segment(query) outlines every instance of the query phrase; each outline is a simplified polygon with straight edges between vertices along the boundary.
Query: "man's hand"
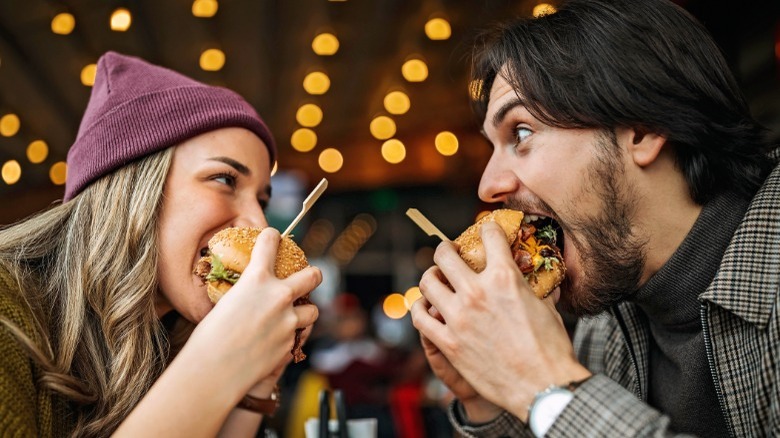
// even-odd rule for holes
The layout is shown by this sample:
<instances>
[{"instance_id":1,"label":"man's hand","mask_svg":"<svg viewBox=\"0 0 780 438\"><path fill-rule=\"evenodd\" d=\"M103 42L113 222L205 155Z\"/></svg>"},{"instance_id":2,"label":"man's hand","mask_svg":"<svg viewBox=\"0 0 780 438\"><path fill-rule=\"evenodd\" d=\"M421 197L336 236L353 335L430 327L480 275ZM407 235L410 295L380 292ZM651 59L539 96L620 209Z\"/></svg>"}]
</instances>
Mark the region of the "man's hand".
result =
<instances>
[{"instance_id":1,"label":"man's hand","mask_svg":"<svg viewBox=\"0 0 780 438\"><path fill-rule=\"evenodd\" d=\"M463 405L468 417L468 421L474 423L481 423L490 421L499 415L502 409L481 397L468 382L464 379L435 345L421 333L420 336L422 347L432 371ZM425 318L435 318L441 321L441 315L435 308L431 306L425 298L421 298L412 306L412 316L415 321Z\"/></svg>"},{"instance_id":2,"label":"man's hand","mask_svg":"<svg viewBox=\"0 0 780 438\"><path fill-rule=\"evenodd\" d=\"M440 312L441 318L426 318L419 308L412 314L415 325L424 337L438 349L444 358L456 371L481 396L526 422L527 410L535 394L551 384L563 384L588 377L591 373L576 361L570 341L552 299L540 300L534 295L514 261L502 230L495 223L487 223L480 229L487 256L487 268L479 274L472 271L460 257L452 244L447 242L440 244L434 256L435 265L422 276L420 290L428 302Z\"/></svg>"}]
</instances>

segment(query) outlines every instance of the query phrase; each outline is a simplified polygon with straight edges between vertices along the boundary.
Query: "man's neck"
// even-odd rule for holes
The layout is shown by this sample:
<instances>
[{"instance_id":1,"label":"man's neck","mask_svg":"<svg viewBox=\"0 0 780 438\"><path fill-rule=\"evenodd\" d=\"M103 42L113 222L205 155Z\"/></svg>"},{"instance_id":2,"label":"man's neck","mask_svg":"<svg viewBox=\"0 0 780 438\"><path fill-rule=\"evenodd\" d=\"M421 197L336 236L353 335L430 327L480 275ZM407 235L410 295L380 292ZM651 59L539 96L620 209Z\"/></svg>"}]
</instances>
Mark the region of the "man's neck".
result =
<instances>
[{"instance_id":1,"label":"man's neck","mask_svg":"<svg viewBox=\"0 0 780 438\"><path fill-rule=\"evenodd\" d=\"M643 285L669 260L688 234L702 211L702 206L694 202L690 195L687 184L681 172L675 166L673 157L667 152L658 157L652 168L644 169L637 187L640 193L637 209L637 233L644 238L647 243L645 267L639 285Z\"/></svg>"}]
</instances>

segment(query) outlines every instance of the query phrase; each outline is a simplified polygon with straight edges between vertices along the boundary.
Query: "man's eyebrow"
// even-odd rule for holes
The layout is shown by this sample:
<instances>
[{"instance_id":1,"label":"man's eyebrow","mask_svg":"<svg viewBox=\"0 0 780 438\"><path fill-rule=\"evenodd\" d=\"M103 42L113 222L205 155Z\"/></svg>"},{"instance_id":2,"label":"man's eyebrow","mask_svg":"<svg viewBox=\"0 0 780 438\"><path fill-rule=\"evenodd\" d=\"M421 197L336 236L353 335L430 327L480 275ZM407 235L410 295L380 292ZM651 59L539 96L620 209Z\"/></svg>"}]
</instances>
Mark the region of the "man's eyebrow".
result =
<instances>
[{"instance_id":1,"label":"man's eyebrow","mask_svg":"<svg viewBox=\"0 0 780 438\"><path fill-rule=\"evenodd\" d=\"M209 160L222 162L232 167L241 174L246 176L252 174L249 168L243 164L231 158L222 156L215 157L209 158Z\"/></svg>"},{"instance_id":2,"label":"man's eyebrow","mask_svg":"<svg viewBox=\"0 0 780 438\"><path fill-rule=\"evenodd\" d=\"M491 121L494 127L498 127L505 117L507 113L517 106L523 106L524 103L522 99L518 98L515 98L506 103L502 106L499 109L494 115Z\"/></svg>"}]
</instances>

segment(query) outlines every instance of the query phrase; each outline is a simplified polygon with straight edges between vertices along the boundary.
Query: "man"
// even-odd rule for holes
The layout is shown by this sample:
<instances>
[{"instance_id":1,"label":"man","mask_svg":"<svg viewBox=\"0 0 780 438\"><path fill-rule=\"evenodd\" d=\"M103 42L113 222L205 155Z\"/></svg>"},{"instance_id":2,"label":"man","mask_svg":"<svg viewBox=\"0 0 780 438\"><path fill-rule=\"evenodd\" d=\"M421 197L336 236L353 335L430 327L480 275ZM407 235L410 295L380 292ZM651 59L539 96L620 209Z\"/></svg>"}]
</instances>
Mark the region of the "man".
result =
<instances>
[{"instance_id":1,"label":"man","mask_svg":"<svg viewBox=\"0 0 780 438\"><path fill-rule=\"evenodd\" d=\"M715 43L699 23L668 0L571 0L552 15L510 23L482 39L475 54L474 77L483 83L476 105L493 152L479 186L480 199L553 219L561 230L567 279L551 299L537 300L514 263L502 232L494 223L482 227L488 267L478 275L467 268L452 244L442 243L435 253L436 265L424 274L419 285L424 296L411 310L431 367L458 398L449 414L459 433L469 436L636 436L681 433L705 436L767 436L780 434L780 174L762 128L755 122ZM557 299L562 307L587 317L579 322L572 347L555 306Z\"/></svg>"}]
</instances>

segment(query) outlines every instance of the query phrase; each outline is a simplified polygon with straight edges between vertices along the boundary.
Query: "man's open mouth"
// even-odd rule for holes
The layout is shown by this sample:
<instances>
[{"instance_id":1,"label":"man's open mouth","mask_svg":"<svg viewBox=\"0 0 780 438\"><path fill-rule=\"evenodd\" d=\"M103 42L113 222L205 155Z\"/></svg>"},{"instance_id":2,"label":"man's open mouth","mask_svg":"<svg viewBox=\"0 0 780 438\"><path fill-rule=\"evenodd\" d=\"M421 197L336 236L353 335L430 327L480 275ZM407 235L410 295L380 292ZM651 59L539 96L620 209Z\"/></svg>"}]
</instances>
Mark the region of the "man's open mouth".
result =
<instances>
[{"instance_id":1,"label":"man's open mouth","mask_svg":"<svg viewBox=\"0 0 780 438\"><path fill-rule=\"evenodd\" d=\"M558 248L563 255L564 251L564 233L559 223L551 217L540 215L529 214L524 216L523 221L525 223L533 225L538 230L548 230L555 234L546 233L550 238L552 244Z\"/></svg>"}]
</instances>

